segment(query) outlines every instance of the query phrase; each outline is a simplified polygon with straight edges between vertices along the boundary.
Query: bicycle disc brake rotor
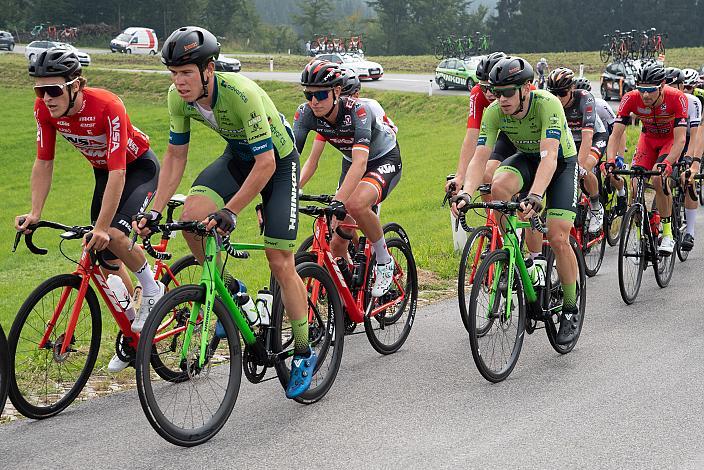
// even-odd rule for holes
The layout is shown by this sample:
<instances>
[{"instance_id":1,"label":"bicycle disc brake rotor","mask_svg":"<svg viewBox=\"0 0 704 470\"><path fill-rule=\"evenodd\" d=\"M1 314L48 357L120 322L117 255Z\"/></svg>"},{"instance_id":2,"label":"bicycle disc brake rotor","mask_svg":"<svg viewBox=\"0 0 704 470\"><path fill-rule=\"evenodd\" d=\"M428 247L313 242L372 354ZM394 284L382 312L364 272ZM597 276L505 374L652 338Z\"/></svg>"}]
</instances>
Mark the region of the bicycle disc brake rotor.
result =
<instances>
[{"instance_id":1,"label":"bicycle disc brake rotor","mask_svg":"<svg viewBox=\"0 0 704 470\"><path fill-rule=\"evenodd\" d=\"M52 348L53 356L54 361L58 363L62 363L66 361L69 356L71 352L76 352L76 349L67 348L65 353L63 354L60 353L65 339L65 332L58 337L54 343ZM75 344L75 338L73 338L70 344Z\"/></svg>"}]
</instances>

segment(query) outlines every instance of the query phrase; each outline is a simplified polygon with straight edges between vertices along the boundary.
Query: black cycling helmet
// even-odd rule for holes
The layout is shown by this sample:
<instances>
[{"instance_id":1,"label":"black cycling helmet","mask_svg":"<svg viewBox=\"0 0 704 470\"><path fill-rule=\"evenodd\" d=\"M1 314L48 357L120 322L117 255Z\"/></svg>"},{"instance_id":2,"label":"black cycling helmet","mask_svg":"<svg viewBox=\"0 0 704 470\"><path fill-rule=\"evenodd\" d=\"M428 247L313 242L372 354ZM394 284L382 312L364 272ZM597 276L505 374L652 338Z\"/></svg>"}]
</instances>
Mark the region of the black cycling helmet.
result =
<instances>
[{"instance_id":1,"label":"black cycling helmet","mask_svg":"<svg viewBox=\"0 0 704 470\"><path fill-rule=\"evenodd\" d=\"M41 52L34 61L29 64L28 70L31 77L63 77L69 80L81 74L81 65L78 58L74 52L62 47L54 47Z\"/></svg>"},{"instance_id":2,"label":"black cycling helmet","mask_svg":"<svg viewBox=\"0 0 704 470\"><path fill-rule=\"evenodd\" d=\"M529 62L520 57L507 57L498 61L492 69L489 75L489 81L492 86L522 85L533 80L534 76L533 69Z\"/></svg>"},{"instance_id":3,"label":"black cycling helmet","mask_svg":"<svg viewBox=\"0 0 704 470\"><path fill-rule=\"evenodd\" d=\"M338 64L329 61L316 59L307 64L302 72L300 84L303 86L325 86L332 87L343 84L343 73Z\"/></svg>"},{"instance_id":4,"label":"black cycling helmet","mask_svg":"<svg viewBox=\"0 0 704 470\"><path fill-rule=\"evenodd\" d=\"M666 78L666 72L663 66L656 63L648 63L641 68L638 73L636 79L636 84L655 84L660 85Z\"/></svg>"},{"instance_id":5,"label":"black cycling helmet","mask_svg":"<svg viewBox=\"0 0 704 470\"><path fill-rule=\"evenodd\" d=\"M476 72L476 76L479 81L488 81L490 72L496 63L502 59L508 57L504 52L495 52L486 56L481 59L477 66Z\"/></svg>"},{"instance_id":6,"label":"black cycling helmet","mask_svg":"<svg viewBox=\"0 0 704 470\"><path fill-rule=\"evenodd\" d=\"M674 67L669 67L665 69L666 76L665 80L666 84L671 85L675 85L683 83L685 78L683 73L681 69Z\"/></svg>"},{"instance_id":7,"label":"black cycling helmet","mask_svg":"<svg viewBox=\"0 0 704 470\"><path fill-rule=\"evenodd\" d=\"M163 45L161 55L162 63L168 66L178 66L190 64L196 64L200 70L204 69L208 62L217 58L220 52L220 45L214 35L208 31L202 28L193 26L187 26L175 30L166 40Z\"/></svg>"},{"instance_id":8,"label":"black cycling helmet","mask_svg":"<svg viewBox=\"0 0 704 470\"><path fill-rule=\"evenodd\" d=\"M592 92L591 91L592 89L591 85L590 80L585 77L579 77L581 78L576 78L574 81L575 89L581 89Z\"/></svg>"},{"instance_id":9,"label":"black cycling helmet","mask_svg":"<svg viewBox=\"0 0 704 470\"><path fill-rule=\"evenodd\" d=\"M547 78L547 86L548 90L562 90L570 88L574 83L574 73L571 69L563 67L558 67L550 72Z\"/></svg>"},{"instance_id":10,"label":"black cycling helmet","mask_svg":"<svg viewBox=\"0 0 704 470\"><path fill-rule=\"evenodd\" d=\"M346 96L350 96L357 92L361 90L361 82L359 78L356 73L350 69L343 70L342 89L341 95Z\"/></svg>"}]
</instances>

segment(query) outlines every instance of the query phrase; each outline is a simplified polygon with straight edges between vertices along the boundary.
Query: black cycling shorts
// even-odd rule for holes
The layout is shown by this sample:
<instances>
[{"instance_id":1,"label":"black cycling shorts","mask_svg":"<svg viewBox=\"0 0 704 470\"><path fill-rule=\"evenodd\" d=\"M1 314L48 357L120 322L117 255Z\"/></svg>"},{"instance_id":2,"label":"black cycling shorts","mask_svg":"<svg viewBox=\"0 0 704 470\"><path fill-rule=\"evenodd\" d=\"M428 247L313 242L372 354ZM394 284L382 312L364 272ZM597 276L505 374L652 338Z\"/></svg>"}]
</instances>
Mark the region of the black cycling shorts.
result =
<instances>
[{"instance_id":1,"label":"black cycling shorts","mask_svg":"<svg viewBox=\"0 0 704 470\"><path fill-rule=\"evenodd\" d=\"M153 151L149 149L138 158L127 165L125 175L125 183L116 213L111 223L111 227L117 228L127 235L131 232L131 222L134 215L145 210L151 199L157 187L160 164ZM94 225L99 215L109 174L108 170L94 168L95 186L91 206L91 220Z\"/></svg>"},{"instance_id":2,"label":"black cycling shorts","mask_svg":"<svg viewBox=\"0 0 704 470\"><path fill-rule=\"evenodd\" d=\"M515 154L517 150L515 146L504 132L500 131L490 157L489 160L492 160L502 162L507 158Z\"/></svg>"},{"instance_id":3,"label":"black cycling shorts","mask_svg":"<svg viewBox=\"0 0 704 470\"><path fill-rule=\"evenodd\" d=\"M382 203L397 184L401 177L402 173L402 165L400 151L398 143L393 149L381 157L368 161L365 173L362 178L361 182L368 183L374 187L378 195L375 204ZM341 175L339 179L338 189L342 183L352 163L346 159L343 158Z\"/></svg>"},{"instance_id":4,"label":"black cycling shorts","mask_svg":"<svg viewBox=\"0 0 704 470\"><path fill-rule=\"evenodd\" d=\"M275 150L276 168L270 180L261 192L263 205L262 212L264 223L264 239L266 247L286 250L295 249L298 225L298 183L300 172L300 160L298 152L294 149L290 154L280 159ZM204 195L213 200L218 208L222 207L235 195L254 167L255 161L243 160L229 144L223 154L201 172L192 184L189 195Z\"/></svg>"},{"instance_id":5,"label":"black cycling shorts","mask_svg":"<svg viewBox=\"0 0 704 470\"><path fill-rule=\"evenodd\" d=\"M551 181L547 187L545 196L546 202L547 217L567 220L574 222L578 197L578 170L577 157L573 156L566 159L558 158L557 167ZM539 155L519 152L503 161L497 172L509 172L516 175L521 179L522 187L519 193L527 193L531 187L541 159Z\"/></svg>"}]
</instances>

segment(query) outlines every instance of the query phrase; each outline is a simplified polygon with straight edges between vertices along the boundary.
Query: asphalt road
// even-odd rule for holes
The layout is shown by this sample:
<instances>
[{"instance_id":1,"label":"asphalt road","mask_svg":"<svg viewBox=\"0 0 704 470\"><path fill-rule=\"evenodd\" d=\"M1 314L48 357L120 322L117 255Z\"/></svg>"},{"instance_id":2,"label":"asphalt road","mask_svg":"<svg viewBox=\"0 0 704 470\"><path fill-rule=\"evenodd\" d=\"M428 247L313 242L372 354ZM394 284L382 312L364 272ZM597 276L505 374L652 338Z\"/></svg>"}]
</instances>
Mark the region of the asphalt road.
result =
<instances>
[{"instance_id":1,"label":"asphalt road","mask_svg":"<svg viewBox=\"0 0 704 470\"><path fill-rule=\"evenodd\" d=\"M624 306L618 292L615 248L610 248L600 273L588 282L587 314L581 339L573 352L562 357L553 351L541 330L526 338L518 365L507 380L497 385L486 382L476 370L455 300L446 300L420 309L409 340L397 354L384 357L374 352L363 335L346 338L344 357L336 382L327 396L317 404L305 406L286 400L276 380L254 386L244 381L234 413L222 431L211 441L194 449L179 449L162 440L147 423L134 390L74 405L57 417L39 422L24 419L0 427L0 460L3 468L47 468L66 463L72 468L123 468L127 460L133 468L528 468L700 469L704 467L704 396L702 392L704 323L700 301L703 249L702 237L686 264L678 261L671 286L658 289L651 268L644 273L644 284L635 305Z\"/></svg>"}]
</instances>

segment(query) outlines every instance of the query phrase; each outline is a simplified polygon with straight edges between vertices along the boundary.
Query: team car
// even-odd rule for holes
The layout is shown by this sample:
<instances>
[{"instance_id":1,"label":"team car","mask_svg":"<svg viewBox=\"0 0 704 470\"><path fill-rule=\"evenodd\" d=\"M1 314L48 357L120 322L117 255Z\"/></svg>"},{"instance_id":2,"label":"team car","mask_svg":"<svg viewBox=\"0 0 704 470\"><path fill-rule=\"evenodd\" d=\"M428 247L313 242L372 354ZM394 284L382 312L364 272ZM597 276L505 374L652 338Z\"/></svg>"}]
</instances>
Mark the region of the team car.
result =
<instances>
[{"instance_id":1,"label":"team car","mask_svg":"<svg viewBox=\"0 0 704 470\"><path fill-rule=\"evenodd\" d=\"M452 58L446 59L440 62L435 71L435 81L439 88L444 90L450 87L470 90L478 81L476 74L476 69L481 57L473 57L469 59L463 60Z\"/></svg>"}]
</instances>

